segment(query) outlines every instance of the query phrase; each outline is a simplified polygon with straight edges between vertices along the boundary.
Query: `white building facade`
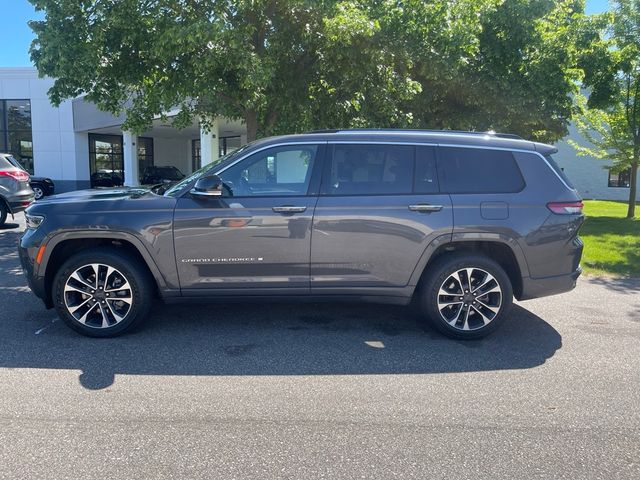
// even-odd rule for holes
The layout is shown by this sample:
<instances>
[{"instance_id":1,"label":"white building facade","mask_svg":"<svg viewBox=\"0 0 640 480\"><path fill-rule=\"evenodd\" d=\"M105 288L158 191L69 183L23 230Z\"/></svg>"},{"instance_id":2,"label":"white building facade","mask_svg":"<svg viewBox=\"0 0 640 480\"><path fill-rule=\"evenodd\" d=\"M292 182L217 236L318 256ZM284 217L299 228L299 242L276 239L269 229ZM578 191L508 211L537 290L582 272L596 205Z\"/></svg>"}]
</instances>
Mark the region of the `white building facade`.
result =
<instances>
[{"instance_id":1,"label":"white building facade","mask_svg":"<svg viewBox=\"0 0 640 480\"><path fill-rule=\"evenodd\" d=\"M114 117L81 98L66 101L58 107L52 107L46 94L54 80L38 78L35 68L0 68L0 152L11 152L32 174L51 178L55 183L57 192L116 184L138 185L147 167L175 166L182 174L187 174L246 144L246 128L241 122L217 119L208 133L195 124L181 130L174 129L170 121L154 120L152 128L138 137L121 129L125 117ZM559 151L555 158L585 199L627 200L629 193L629 173L611 174L606 169L607 162L587 157L578 157L572 147L564 140L557 143ZM579 142L584 142L572 126L569 136Z\"/></svg>"}]
</instances>

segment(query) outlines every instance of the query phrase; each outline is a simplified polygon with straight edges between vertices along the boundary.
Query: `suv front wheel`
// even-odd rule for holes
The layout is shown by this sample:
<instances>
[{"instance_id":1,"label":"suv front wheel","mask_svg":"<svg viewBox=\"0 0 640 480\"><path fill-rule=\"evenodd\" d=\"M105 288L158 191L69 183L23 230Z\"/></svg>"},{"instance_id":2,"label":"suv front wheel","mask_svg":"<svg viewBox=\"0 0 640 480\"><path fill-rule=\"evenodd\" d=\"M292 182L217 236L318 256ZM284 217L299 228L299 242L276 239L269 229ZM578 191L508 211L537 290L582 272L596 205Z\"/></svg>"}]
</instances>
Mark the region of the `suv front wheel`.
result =
<instances>
[{"instance_id":1,"label":"suv front wheel","mask_svg":"<svg viewBox=\"0 0 640 480\"><path fill-rule=\"evenodd\" d=\"M483 337L495 331L504 321L508 315L512 305L513 292L511 283L503 268L496 262L486 257L475 255L449 255L435 261L434 266L429 266L428 275L419 292L421 309L436 329L450 337L460 339L475 339Z\"/></svg>"},{"instance_id":2,"label":"suv front wheel","mask_svg":"<svg viewBox=\"0 0 640 480\"><path fill-rule=\"evenodd\" d=\"M122 333L143 320L147 316L151 306L154 290L150 275L138 260L128 254L100 248L83 251L69 258L59 269L54 279L53 290L55 306L60 317L72 328L82 334L94 337L111 337Z\"/></svg>"}]
</instances>

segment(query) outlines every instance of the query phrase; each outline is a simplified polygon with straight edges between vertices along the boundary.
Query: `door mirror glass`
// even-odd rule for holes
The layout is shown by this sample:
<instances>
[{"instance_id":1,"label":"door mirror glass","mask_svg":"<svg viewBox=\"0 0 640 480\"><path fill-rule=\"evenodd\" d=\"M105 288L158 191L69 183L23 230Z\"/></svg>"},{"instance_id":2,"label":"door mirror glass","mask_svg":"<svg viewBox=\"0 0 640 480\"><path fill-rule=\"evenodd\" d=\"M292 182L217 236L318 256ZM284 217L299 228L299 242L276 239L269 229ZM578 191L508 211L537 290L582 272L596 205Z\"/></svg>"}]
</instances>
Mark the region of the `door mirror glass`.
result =
<instances>
[{"instance_id":1,"label":"door mirror glass","mask_svg":"<svg viewBox=\"0 0 640 480\"><path fill-rule=\"evenodd\" d=\"M223 183L221 179L218 175L207 175L198 179L194 187L190 192L192 195L200 197L218 197L223 195Z\"/></svg>"}]
</instances>

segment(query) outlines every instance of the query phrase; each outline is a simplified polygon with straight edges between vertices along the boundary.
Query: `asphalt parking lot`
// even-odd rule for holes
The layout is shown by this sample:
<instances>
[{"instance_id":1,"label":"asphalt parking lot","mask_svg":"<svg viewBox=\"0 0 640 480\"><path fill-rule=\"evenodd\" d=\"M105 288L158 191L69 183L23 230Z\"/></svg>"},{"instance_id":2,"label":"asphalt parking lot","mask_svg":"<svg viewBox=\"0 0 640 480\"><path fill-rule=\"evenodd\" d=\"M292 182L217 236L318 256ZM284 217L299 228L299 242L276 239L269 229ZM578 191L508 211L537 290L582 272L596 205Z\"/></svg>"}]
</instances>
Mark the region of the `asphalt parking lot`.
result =
<instances>
[{"instance_id":1,"label":"asphalt parking lot","mask_svg":"<svg viewBox=\"0 0 640 480\"><path fill-rule=\"evenodd\" d=\"M68 329L28 291L15 247L24 224L21 216L0 230L0 478L89 478L176 477L199 478L553 478L640 478L640 280L581 279L577 289L569 294L516 304L512 320L490 338L472 342L452 342L423 325L412 311L400 307L350 304L283 304L171 306L157 305L149 322L133 333L118 339L95 340L82 337Z\"/></svg>"}]
</instances>

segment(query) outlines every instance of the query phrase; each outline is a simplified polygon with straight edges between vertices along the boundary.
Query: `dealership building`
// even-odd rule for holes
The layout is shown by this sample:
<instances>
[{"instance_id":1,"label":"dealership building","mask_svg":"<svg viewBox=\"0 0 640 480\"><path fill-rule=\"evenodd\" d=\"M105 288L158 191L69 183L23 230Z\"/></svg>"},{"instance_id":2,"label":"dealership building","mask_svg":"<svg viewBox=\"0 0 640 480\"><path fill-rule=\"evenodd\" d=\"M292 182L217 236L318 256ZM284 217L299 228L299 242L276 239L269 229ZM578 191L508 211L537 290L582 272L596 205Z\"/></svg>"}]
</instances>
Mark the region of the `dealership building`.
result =
<instances>
[{"instance_id":1,"label":"dealership building","mask_svg":"<svg viewBox=\"0 0 640 480\"><path fill-rule=\"evenodd\" d=\"M150 166L174 166L186 175L247 143L246 128L241 122L218 118L209 131L205 131L196 123L182 130L173 127L170 120L173 112L167 112L168 121L157 118L147 132L137 136L122 129L124 116L117 117L102 111L81 97L63 102L59 107L52 106L46 93L53 84L53 79L39 78L35 68L0 68L0 152L12 153L32 174L51 178L55 183L57 192L100 186L105 178L127 185L137 185L144 170ZM573 148L565 141L559 141L556 159L584 198L627 200L629 193L629 172L614 174L607 170L605 161L577 156ZM569 136L579 142L585 142L572 126Z\"/></svg>"}]
</instances>

